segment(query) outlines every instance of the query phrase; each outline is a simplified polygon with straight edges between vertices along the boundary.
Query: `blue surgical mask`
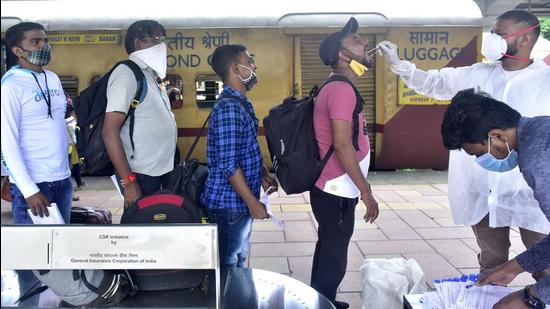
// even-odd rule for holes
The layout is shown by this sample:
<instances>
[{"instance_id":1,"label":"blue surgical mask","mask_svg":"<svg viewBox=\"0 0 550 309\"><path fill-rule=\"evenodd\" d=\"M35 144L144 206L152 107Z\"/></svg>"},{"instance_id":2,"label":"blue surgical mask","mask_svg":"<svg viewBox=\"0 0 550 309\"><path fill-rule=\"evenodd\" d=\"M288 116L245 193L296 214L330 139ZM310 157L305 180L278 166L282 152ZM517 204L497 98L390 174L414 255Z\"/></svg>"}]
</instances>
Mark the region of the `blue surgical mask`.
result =
<instances>
[{"instance_id":1,"label":"blue surgical mask","mask_svg":"<svg viewBox=\"0 0 550 309\"><path fill-rule=\"evenodd\" d=\"M506 172L511 170L515 168L518 164L518 153L514 150L510 150L508 143L507 141L506 144L509 153L507 157L503 159L498 159L493 156L490 152L490 137L488 140L488 153L476 158L476 162L482 167L487 170L497 172Z\"/></svg>"}]
</instances>

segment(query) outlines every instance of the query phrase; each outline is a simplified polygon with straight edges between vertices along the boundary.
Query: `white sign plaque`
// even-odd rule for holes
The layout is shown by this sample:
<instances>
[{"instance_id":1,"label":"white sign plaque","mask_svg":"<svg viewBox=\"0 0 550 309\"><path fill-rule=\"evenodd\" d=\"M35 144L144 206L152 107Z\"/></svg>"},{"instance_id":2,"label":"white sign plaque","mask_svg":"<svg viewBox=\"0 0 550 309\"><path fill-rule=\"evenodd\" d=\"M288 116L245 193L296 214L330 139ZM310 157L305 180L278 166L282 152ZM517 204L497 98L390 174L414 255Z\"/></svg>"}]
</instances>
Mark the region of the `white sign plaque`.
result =
<instances>
[{"instance_id":1,"label":"white sign plaque","mask_svg":"<svg viewBox=\"0 0 550 309\"><path fill-rule=\"evenodd\" d=\"M52 232L52 228L48 226L34 226L31 228L26 228L29 226L20 225L16 226L2 227L1 240L1 269L51 269Z\"/></svg>"},{"instance_id":2,"label":"white sign plaque","mask_svg":"<svg viewBox=\"0 0 550 309\"><path fill-rule=\"evenodd\" d=\"M98 226L93 228L69 227L54 229L53 236L54 249L53 254L53 268L58 269L201 269L216 268L214 254L218 255L213 248L212 243L216 229L212 226L204 226L200 229L195 226L166 226L153 225L149 226L121 226L105 228Z\"/></svg>"}]
</instances>

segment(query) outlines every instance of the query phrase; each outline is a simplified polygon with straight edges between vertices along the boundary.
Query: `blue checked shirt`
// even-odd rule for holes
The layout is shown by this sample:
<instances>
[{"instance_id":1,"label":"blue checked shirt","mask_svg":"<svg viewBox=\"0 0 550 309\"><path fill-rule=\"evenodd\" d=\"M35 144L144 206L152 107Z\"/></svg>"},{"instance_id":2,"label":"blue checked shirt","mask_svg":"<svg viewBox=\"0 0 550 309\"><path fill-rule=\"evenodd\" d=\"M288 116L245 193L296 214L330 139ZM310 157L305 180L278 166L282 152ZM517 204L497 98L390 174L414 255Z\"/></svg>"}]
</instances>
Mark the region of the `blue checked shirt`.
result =
<instances>
[{"instance_id":1,"label":"blue checked shirt","mask_svg":"<svg viewBox=\"0 0 550 309\"><path fill-rule=\"evenodd\" d=\"M255 196L259 198L261 183L263 159L257 139L258 123L252 104L248 99L237 91L225 85L212 112L208 127L207 151L208 175L204 191L201 197L201 201L208 209L225 209L248 212L248 208L244 202L229 182L229 177L233 176L238 168L242 169L247 184Z\"/></svg>"}]
</instances>

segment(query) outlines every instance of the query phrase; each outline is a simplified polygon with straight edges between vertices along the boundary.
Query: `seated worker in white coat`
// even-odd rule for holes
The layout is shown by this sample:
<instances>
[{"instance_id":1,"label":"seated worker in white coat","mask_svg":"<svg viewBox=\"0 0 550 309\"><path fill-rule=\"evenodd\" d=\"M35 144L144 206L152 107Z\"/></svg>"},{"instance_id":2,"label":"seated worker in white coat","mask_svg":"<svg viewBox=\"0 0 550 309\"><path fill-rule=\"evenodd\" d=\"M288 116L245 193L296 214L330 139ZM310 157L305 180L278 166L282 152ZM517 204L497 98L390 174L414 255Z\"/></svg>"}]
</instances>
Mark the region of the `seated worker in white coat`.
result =
<instances>
[{"instance_id":1,"label":"seated worker in white coat","mask_svg":"<svg viewBox=\"0 0 550 309\"><path fill-rule=\"evenodd\" d=\"M484 40L480 53L493 62L487 63L477 63L472 66L423 71L416 68L415 64L399 59L396 45L390 42L380 42L379 47L392 71L400 76L408 86L417 92L438 99L450 99L461 90L469 88L476 88L509 105L525 117L550 115L550 68L541 60L530 59L530 55L540 32L540 24L536 16L524 11L513 10L501 14L493 24L491 35ZM528 248L542 239L550 232L550 224L540 209L531 189L527 184L518 168L502 173L498 173L485 170L475 163L475 157L453 149L450 153L448 182L449 188L449 200L455 224L471 225L481 251L478 256L481 272L498 266L508 261L510 244L510 225L519 227L523 244ZM532 275L537 279L550 275L550 268Z\"/></svg>"}]
</instances>

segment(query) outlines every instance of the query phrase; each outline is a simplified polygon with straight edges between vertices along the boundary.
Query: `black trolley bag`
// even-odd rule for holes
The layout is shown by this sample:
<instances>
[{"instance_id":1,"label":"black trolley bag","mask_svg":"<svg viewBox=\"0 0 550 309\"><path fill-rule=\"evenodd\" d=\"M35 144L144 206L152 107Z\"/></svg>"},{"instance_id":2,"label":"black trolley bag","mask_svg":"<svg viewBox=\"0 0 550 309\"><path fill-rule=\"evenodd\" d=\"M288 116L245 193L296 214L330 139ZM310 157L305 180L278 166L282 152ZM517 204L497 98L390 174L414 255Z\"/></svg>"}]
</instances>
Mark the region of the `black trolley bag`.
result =
<instances>
[{"instance_id":1,"label":"black trolley bag","mask_svg":"<svg viewBox=\"0 0 550 309\"><path fill-rule=\"evenodd\" d=\"M124 210L121 220L121 224L153 224L186 223L201 223L202 213L202 209L198 208L191 200L181 196L173 194L169 191L162 191L150 196L140 198L130 207ZM148 291L169 290L192 288L196 288L206 282L208 270L159 269L154 270L129 270L130 275L138 290Z\"/></svg>"},{"instance_id":2,"label":"black trolley bag","mask_svg":"<svg viewBox=\"0 0 550 309\"><path fill-rule=\"evenodd\" d=\"M80 207L72 206L70 214L70 224L112 224L112 214L110 210L102 208L94 207Z\"/></svg>"}]
</instances>

